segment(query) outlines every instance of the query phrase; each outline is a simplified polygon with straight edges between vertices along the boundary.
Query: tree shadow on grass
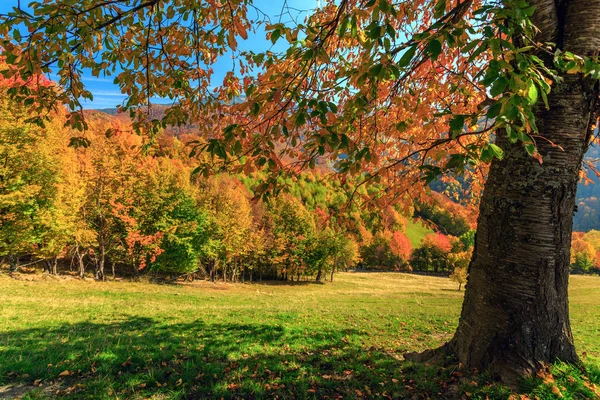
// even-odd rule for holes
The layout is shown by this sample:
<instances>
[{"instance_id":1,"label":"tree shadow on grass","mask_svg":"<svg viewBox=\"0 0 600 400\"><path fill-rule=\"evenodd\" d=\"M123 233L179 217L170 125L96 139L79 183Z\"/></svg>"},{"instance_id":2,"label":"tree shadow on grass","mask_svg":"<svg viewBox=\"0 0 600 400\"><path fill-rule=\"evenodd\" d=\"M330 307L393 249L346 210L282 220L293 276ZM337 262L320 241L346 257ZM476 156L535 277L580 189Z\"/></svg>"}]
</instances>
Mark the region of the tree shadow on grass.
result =
<instances>
[{"instance_id":1,"label":"tree shadow on grass","mask_svg":"<svg viewBox=\"0 0 600 400\"><path fill-rule=\"evenodd\" d=\"M33 390L28 397L55 396L57 392L70 398L147 398L157 394L172 398L337 398L357 397L361 394L375 397L387 395L397 398L406 392L404 378L413 379L409 368L395 357L382 351L364 349L350 338L358 332L351 330L324 330L317 332L293 331L278 325L206 323L202 321L172 324L147 318L133 318L110 324L101 324L88 322L65 325L55 328L37 328L11 331L0 335L0 386L5 386L1 396L10 397L12 388L22 394L24 388ZM422 394L432 396L439 385L423 381ZM415 377L421 373L417 368L414 372ZM437 372L429 378L436 378Z\"/></svg>"},{"instance_id":2,"label":"tree shadow on grass","mask_svg":"<svg viewBox=\"0 0 600 400\"><path fill-rule=\"evenodd\" d=\"M458 383L459 377L452 368L412 364L385 350L363 347L359 338L366 333L348 329L334 329L312 332L274 324L212 323L201 321L190 323L173 323L146 318L130 318L122 321L108 324L86 322L47 328L37 328L9 331L0 335L0 397L10 398L18 395L25 398L65 397L86 399L107 398L218 398L255 399L264 398L297 399L374 398L423 399L453 398L469 389ZM493 387L485 392L491 398L507 398L508 390L501 387Z\"/></svg>"}]
</instances>

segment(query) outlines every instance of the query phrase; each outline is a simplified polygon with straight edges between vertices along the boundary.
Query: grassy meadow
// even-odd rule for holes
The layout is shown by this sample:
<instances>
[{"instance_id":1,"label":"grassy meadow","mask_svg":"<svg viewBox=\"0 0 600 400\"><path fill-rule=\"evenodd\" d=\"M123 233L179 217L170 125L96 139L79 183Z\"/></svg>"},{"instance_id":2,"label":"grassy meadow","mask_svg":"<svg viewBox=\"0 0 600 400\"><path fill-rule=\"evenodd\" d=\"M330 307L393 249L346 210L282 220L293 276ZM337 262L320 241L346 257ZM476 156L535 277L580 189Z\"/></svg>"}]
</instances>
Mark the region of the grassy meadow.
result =
<instances>
[{"instance_id":1,"label":"grassy meadow","mask_svg":"<svg viewBox=\"0 0 600 400\"><path fill-rule=\"evenodd\" d=\"M511 397L509 389L496 385L485 375L464 378L452 368L404 362L401 353L439 345L450 338L456 326L463 294L450 279L395 273L343 273L335 276L334 283L276 283L231 284L199 282L181 284L157 284L145 282L99 282L60 278L32 279L28 274L15 279L0 274L0 398L79 398L124 399L219 398L275 398L286 399L387 398L430 399L444 398L503 399ZM600 391L600 277L572 276L571 281L571 315L575 339L587 371L587 378L575 367L558 365L552 367L553 376L523 382L522 390L532 399L574 399L595 398Z\"/></svg>"}]
</instances>

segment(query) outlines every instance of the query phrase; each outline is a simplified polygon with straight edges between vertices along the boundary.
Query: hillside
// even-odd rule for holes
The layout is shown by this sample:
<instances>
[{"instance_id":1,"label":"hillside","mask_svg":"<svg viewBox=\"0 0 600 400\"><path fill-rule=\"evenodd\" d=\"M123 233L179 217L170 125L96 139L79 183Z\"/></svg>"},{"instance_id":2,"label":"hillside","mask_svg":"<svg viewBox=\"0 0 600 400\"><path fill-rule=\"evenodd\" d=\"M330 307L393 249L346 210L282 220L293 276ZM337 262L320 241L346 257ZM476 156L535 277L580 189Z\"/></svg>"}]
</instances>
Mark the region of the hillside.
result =
<instances>
[{"instance_id":1,"label":"hillside","mask_svg":"<svg viewBox=\"0 0 600 400\"><path fill-rule=\"evenodd\" d=\"M577 205L578 209L574 216L574 230L585 232L592 230L600 230L600 180L593 171L588 171L588 176L592 179L594 183L586 184L582 182L578 185L577 200ZM593 162L599 166L598 160L600 160L600 148L597 144L592 146L586 155L586 159Z\"/></svg>"}]
</instances>

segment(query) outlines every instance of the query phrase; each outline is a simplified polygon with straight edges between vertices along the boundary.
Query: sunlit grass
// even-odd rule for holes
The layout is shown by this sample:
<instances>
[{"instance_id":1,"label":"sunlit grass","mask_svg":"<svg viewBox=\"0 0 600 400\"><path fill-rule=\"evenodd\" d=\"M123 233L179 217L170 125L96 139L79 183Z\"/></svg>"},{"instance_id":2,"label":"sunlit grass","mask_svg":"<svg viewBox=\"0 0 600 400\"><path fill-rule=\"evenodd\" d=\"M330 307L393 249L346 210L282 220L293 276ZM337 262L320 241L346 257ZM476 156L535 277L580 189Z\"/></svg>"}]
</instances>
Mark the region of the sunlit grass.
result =
<instances>
[{"instance_id":1,"label":"sunlit grass","mask_svg":"<svg viewBox=\"0 0 600 400\"><path fill-rule=\"evenodd\" d=\"M419 247L424 237L428 234L433 233L433 230L424 225L421 220L416 220L408 219L406 225L406 235L409 239L413 248Z\"/></svg>"},{"instance_id":2,"label":"sunlit grass","mask_svg":"<svg viewBox=\"0 0 600 400\"><path fill-rule=\"evenodd\" d=\"M0 277L0 398L18 395L33 398L64 396L71 398L280 398L322 398L393 397L437 398L447 396L447 382L475 398L507 398L509 391L501 386L485 384L486 377L475 387L457 378L452 369L410 364L402 361L402 353L439 345L450 338L456 326L463 294L449 279L394 273L346 273L336 275L334 283L318 284L311 283L213 284L203 282L186 285L161 285L142 282L105 282L53 279L32 282ZM590 370L589 376L599 385L600 337L600 278L575 276L571 280L571 315L578 348ZM563 375L564 398L577 398L590 382L572 370ZM552 389L537 381L529 384L528 391L544 393Z\"/></svg>"}]
</instances>

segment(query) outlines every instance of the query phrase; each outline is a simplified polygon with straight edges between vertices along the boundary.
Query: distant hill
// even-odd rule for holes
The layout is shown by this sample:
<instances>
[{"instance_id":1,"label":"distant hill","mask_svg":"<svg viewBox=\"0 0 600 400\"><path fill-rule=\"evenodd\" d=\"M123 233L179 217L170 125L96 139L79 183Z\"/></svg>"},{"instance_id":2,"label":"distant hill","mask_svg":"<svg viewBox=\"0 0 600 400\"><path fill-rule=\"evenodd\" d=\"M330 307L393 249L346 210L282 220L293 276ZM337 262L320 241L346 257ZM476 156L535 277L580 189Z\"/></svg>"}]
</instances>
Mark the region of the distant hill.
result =
<instances>
[{"instance_id":1,"label":"distant hill","mask_svg":"<svg viewBox=\"0 0 600 400\"><path fill-rule=\"evenodd\" d=\"M600 178L596 177L592 171L588 171L588 176L596 183L587 185L580 183L578 187L577 198L577 211L574 216L574 230L579 231L586 232L593 229L600 230ZM596 165L599 165L597 160L600 160L600 149L597 145L590 148L585 158L596 161Z\"/></svg>"}]
</instances>

